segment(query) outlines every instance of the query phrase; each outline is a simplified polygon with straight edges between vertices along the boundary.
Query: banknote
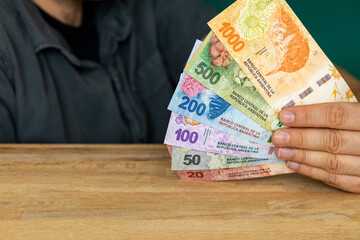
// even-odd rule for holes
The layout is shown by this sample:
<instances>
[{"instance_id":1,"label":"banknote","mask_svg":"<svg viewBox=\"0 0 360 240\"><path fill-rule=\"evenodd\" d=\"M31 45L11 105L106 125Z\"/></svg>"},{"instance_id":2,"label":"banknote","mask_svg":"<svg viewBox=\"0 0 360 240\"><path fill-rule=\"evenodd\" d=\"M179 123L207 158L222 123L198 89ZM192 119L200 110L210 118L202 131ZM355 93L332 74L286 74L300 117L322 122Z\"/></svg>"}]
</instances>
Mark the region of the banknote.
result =
<instances>
[{"instance_id":1,"label":"banknote","mask_svg":"<svg viewBox=\"0 0 360 240\"><path fill-rule=\"evenodd\" d=\"M177 87L169 105L168 109L179 114L208 126L232 135L243 138L243 139L255 142L264 143L268 142L271 137L272 133L255 122L214 93L197 81L185 73L181 75L181 77Z\"/></svg>"},{"instance_id":2,"label":"banknote","mask_svg":"<svg viewBox=\"0 0 360 240\"><path fill-rule=\"evenodd\" d=\"M202 171L198 170L194 170L176 171L181 179L186 180L211 181L223 181L232 180L249 179L256 178L267 177L284 174L293 173L284 163L279 163L275 164L270 164L266 165L252 166L237 168L220 169L214 170L208 170Z\"/></svg>"},{"instance_id":3,"label":"banknote","mask_svg":"<svg viewBox=\"0 0 360 240\"><path fill-rule=\"evenodd\" d=\"M172 149L172 159L171 170L205 170L214 169L235 168L261 165L279 163L284 163L283 161L276 159L264 159L244 157L231 156L199 151L194 150L190 149L173 146Z\"/></svg>"},{"instance_id":4,"label":"banknote","mask_svg":"<svg viewBox=\"0 0 360 240\"><path fill-rule=\"evenodd\" d=\"M170 119L164 143L168 145L176 146L207 152L217 153L227 155L246 157L261 158L276 159L274 151L275 147L271 144L259 144L252 142L243 139L223 132L209 127L193 120L180 115L176 113L172 113Z\"/></svg>"},{"instance_id":5,"label":"banknote","mask_svg":"<svg viewBox=\"0 0 360 240\"><path fill-rule=\"evenodd\" d=\"M237 63L233 61L230 55L212 32L210 33L185 68L185 72L213 92L239 110L248 117L268 130L273 131L278 127L279 122L277 116L273 110L261 95Z\"/></svg>"},{"instance_id":6,"label":"banknote","mask_svg":"<svg viewBox=\"0 0 360 240\"><path fill-rule=\"evenodd\" d=\"M171 157L172 153L172 146L170 145L166 145L168 151Z\"/></svg>"},{"instance_id":7,"label":"banknote","mask_svg":"<svg viewBox=\"0 0 360 240\"><path fill-rule=\"evenodd\" d=\"M226 48L228 57L224 64L236 61L272 108L277 112L286 107L297 105L341 101L357 102L354 95L338 71L321 49L288 5L285 0L238 0L211 21L209 25L218 38Z\"/></svg>"}]
</instances>

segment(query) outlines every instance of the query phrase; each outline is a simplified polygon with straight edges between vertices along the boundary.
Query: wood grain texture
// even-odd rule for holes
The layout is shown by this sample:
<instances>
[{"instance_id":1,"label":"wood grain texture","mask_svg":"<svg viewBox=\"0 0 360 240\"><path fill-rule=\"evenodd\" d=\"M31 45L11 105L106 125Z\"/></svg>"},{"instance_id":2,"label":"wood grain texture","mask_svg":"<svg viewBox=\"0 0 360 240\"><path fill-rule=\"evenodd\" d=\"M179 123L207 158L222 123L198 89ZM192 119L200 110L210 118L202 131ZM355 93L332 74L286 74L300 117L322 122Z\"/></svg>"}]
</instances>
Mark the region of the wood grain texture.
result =
<instances>
[{"instance_id":1,"label":"wood grain texture","mask_svg":"<svg viewBox=\"0 0 360 240\"><path fill-rule=\"evenodd\" d=\"M170 158L165 146L161 145L1 145L0 150L0 239L13 240L34 239L38 240L57 239L87 239L223 239L228 238L236 239L360 239L360 196L343 192L315 181L295 174L261 179L227 182L192 182L179 180L176 174L170 171Z\"/></svg>"}]
</instances>

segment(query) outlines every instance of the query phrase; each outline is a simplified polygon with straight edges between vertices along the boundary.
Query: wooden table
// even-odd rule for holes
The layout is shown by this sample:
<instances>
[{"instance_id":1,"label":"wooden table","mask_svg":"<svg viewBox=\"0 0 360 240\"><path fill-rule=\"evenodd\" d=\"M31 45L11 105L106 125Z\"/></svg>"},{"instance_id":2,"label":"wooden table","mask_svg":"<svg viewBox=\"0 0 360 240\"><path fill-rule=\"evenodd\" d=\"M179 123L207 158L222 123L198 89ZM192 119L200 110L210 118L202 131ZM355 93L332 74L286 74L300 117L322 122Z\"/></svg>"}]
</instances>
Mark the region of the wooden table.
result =
<instances>
[{"instance_id":1,"label":"wooden table","mask_svg":"<svg viewBox=\"0 0 360 240\"><path fill-rule=\"evenodd\" d=\"M320 183L295 174L270 178L228 182L192 182L179 180L176 174L170 171L170 157L164 145L2 145L0 151L0 240L85 239L228 239L360 239L360 196L339 191Z\"/></svg>"}]
</instances>

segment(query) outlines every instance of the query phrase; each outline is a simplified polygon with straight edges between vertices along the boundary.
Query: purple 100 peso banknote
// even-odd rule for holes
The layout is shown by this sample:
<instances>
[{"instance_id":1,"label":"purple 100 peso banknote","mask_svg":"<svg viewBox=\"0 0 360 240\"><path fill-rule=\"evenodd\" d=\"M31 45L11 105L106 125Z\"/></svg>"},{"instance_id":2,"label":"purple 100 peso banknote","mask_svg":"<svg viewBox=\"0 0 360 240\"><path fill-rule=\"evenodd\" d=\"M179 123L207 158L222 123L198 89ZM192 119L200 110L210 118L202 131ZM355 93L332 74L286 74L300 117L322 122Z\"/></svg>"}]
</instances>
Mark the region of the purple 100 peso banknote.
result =
<instances>
[{"instance_id":1,"label":"purple 100 peso banknote","mask_svg":"<svg viewBox=\"0 0 360 240\"><path fill-rule=\"evenodd\" d=\"M225 155L256 158L277 159L274 153L274 146L268 143L262 144L258 144L226 133L209 127L193 120L173 112L171 116L165 140L165 144L192 149L200 151L216 153Z\"/></svg>"}]
</instances>

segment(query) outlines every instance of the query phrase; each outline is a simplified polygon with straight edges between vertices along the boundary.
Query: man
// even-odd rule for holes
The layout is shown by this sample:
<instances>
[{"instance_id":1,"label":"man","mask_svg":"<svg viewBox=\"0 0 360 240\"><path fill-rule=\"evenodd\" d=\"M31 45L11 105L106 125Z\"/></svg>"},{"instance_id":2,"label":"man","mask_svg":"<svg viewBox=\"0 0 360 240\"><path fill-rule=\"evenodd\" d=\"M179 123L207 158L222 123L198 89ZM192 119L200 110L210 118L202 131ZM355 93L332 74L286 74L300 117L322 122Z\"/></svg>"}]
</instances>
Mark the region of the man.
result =
<instances>
[{"instance_id":1,"label":"man","mask_svg":"<svg viewBox=\"0 0 360 240\"><path fill-rule=\"evenodd\" d=\"M111 0L89 3L76 0L0 0L0 142L83 143L101 143L162 142L169 115L166 108L184 64L195 39L204 36L208 30L206 23L215 13L199 0ZM360 118L360 104L339 103L295 107L284 110L280 115L280 120L290 128L277 131L272 138L277 147L277 156L282 159L288 161L288 166L295 171L344 190L360 193ZM360 93L358 84L350 77L346 77L356 94Z\"/></svg>"}]
</instances>

